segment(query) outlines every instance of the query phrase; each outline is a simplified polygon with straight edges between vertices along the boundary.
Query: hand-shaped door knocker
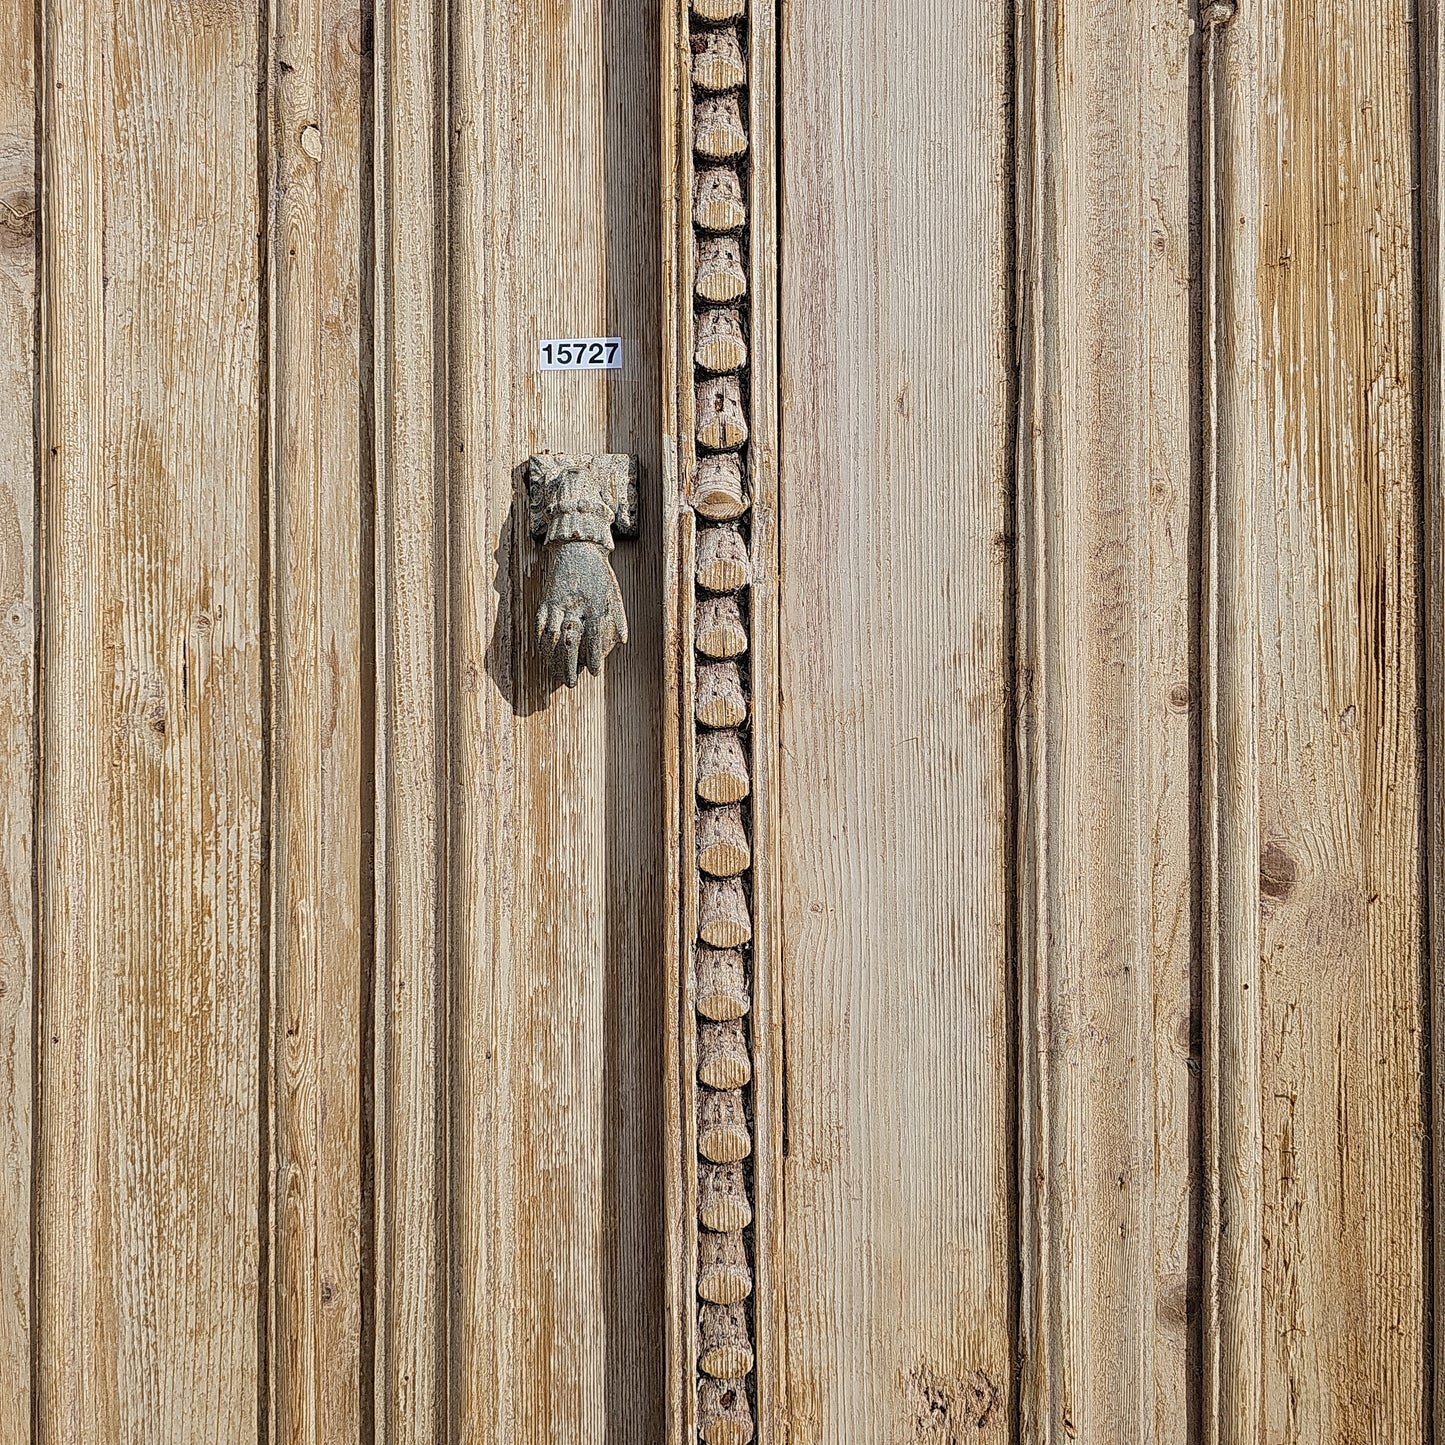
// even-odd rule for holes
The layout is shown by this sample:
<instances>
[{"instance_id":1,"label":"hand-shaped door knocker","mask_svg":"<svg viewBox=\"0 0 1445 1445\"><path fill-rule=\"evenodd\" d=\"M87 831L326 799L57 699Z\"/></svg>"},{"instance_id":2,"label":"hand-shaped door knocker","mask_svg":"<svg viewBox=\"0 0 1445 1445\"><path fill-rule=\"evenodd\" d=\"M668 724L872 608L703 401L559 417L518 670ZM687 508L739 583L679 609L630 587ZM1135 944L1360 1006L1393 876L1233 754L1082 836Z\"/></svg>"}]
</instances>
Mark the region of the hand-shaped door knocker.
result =
<instances>
[{"instance_id":1,"label":"hand-shaped door knocker","mask_svg":"<svg viewBox=\"0 0 1445 1445\"><path fill-rule=\"evenodd\" d=\"M608 556L613 549L613 535L636 537L638 530L638 491L636 458L621 454L567 454L543 452L530 458L527 491L530 536L544 546L545 568L537 625L538 644L548 663L564 672L568 687L576 687L579 660L595 676L613 647L628 640L627 622L620 593Z\"/></svg>"}]
</instances>

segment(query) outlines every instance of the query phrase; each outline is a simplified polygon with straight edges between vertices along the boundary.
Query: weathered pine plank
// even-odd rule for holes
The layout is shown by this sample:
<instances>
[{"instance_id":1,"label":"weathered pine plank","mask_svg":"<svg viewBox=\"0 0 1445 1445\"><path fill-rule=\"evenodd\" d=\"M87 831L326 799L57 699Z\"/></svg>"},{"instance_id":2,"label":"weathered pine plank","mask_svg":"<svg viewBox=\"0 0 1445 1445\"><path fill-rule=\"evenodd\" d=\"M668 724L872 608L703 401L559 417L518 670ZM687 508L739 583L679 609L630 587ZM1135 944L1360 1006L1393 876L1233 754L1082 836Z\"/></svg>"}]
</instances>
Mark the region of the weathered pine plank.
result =
<instances>
[{"instance_id":1,"label":"weathered pine plank","mask_svg":"<svg viewBox=\"0 0 1445 1445\"><path fill-rule=\"evenodd\" d=\"M376 8L375 258L376 536L376 939L374 1040L376 1267L374 1402L376 1440L387 1445L420 1445L442 1439L448 1413L447 1260L447 1042L446 933L448 717L446 495L445 184L443 13L432 0L383 0Z\"/></svg>"},{"instance_id":2,"label":"weathered pine plank","mask_svg":"<svg viewBox=\"0 0 1445 1445\"><path fill-rule=\"evenodd\" d=\"M1258 609L1257 510L1266 472L1259 380L1261 324L1254 288L1259 254L1258 119L1260 103L1261 12L1239 13L1225 2L1204 11L1201 66L1201 413L1199 862L1200 972L1203 1053L1200 1430L1206 1445L1259 1445L1262 1389L1261 1286L1263 1247L1260 1110L1259 797L1257 646Z\"/></svg>"},{"instance_id":3,"label":"weathered pine plank","mask_svg":"<svg viewBox=\"0 0 1445 1445\"><path fill-rule=\"evenodd\" d=\"M259 1171L262 761L259 192L256 124L258 15L254 5L78 4L56 0L44 20L46 281L42 391L46 555L44 567L44 819L39 1187L39 1432L44 1439L249 1442L258 1439Z\"/></svg>"},{"instance_id":4,"label":"weathered pine plank","mask_svg":"<svg viewBox=\"0 0 1445 1445\"><path fill-rule=\"evenodd\" d=\"M1258 516L1261 800L1259 888L1262 976L1264 1434L1277 1440L1423 1439L1428 1318L1422 918L1422 776L1417 314L1414 9L1404 0L1276 0L1261 12L1260 233L1257 276L1267 468Z\"/></svg>"},{"instance_id":5,"label":"weathered pine plank","mask_svg":"<svg viewBox=\"0 0 1445 1445\"><path fill-rule=\"evenodd\" d=\"M657 156L659 6L549 0L533 7L464 7L453 12L451 91L453 149L450 233L454 754L453 948L455 1417L459 1438L519 1445L562 1439L658 1439L662 1429L661 981L658 972L664 849L661 805L658 334L661 306ZM641 462L642 538L612 552L632 639L608 658L603 680L584 676L572 692L543 672L533 637L542 563L517 498L518 469L539 450L632 452ZM537 373L538 338L620 334L626 361L622 373Z\"/></svg>"},{"instance_id":6,"label":"weathered pine plank","mask_svg":"<svg viewBox=\"0 0 1445 1445\"><path fill-rule=\"evenodd\" d=\"M1188 354L1192 307L1188 136L1192 93L1190 8L1171 0L1074 10L1044 2L1026 9L1020 176L1021 379L1019 485L1019 968L1021 996L1022 1430L1031 1441L1105 1438L1184 1443L1190 1426L1191 967L1191 621L1189 605L1194 385Z\"/></svg>"},{"instance_id":7,"label":"weathered pine plank","mask_svg":"<svg viewBox=\"0 0 1445 1445\"><path fill-rule=\"evenodd\" d=\"M358 5L282 0L271 11L269 94L271 178L270 283L272 738L270 1065L271 1112L270 1439L290 1445L359 1445L362 1440L363 1138L361 1107L369 896L369 777L363 743L363 651L369 643L370 543L365 527L370 381L362 372L362 18Z\"/></svg>"},{"instance_id":8,"label":"weathered pine plank","mask_svg":"<svg viewBox=\"0 0 1445 1445\"><path fill-rule=\"evenodd\" d=\"M1418 6L1419 40L1420 174L1421 401L1424 574L1423 650L1426 740L1426 892L1430 968L1432 1121L1445 1120L1445 992L1440 988L1438 971L1445 931L1445 93L1445 24L1438 4ZM1436 1140L1433 1149L1430 1254L1434 1277L1428 1284L1435 1321L1445 1318L1445 1215L1445 1152ZM1434 1395L1427 1405L1436 1441L1445 1437L1445 1343L1437 1323L1431 1359Z\"/></svg>"},{"instance_id":9,"label":"weathered pine plank","mask_svg":"<svg viewBox=\"0 0 1445 1445\"><path fill-rule=\"evenodd\" d=\"M29 1445L31 1414L31 1320L30 1313L34 963L34 924L32 900L36 755L34 746L36 669L35 644L36 296L35 10L31 3L19 3L0 14L0 1445Z\"/></svg>"},{"instance_id":10,"label":"weathered pine plank","mask_svg":"<svg viewBox=\"0 0 1445 1445\"><path fill-rule=\"evenodd\" d=\"M787 1139L784 1163L788 1439L795 1442L924 1438L930 1433L998 1443L1013 1438L1011 1041L1010 1036L1006 590L1010 456L1010 16L996 5L848 7L835 0L795 0L782 12L782 361L780 487L780 826L775 837L783 906L780 940L786 1037Z\"/></svg>"}]
</instances>

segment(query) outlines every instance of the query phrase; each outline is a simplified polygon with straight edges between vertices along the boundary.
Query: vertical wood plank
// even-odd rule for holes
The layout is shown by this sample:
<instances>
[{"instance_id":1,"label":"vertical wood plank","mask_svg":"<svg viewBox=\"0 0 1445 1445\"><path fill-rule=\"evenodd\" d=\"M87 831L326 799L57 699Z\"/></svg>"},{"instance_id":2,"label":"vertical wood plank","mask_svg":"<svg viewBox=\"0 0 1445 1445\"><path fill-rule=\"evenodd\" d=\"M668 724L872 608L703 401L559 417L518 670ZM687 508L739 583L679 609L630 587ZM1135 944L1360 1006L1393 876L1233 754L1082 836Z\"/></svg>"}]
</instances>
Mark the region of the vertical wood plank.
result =
<instances>
[{"instance_id":1,"label":"vertical wood plank","mask_svg":"<svg viewBox=\"0 0 1445 1445\"><path fill-rule=\"evenodd\" d=\"M1187 154L1193 82L1189 7L1164 0L1142 6L1104 3L1085 12L1046 2L1028 8L1021 36L1020 316L1022 357L1019 496L1019 842L1023 1228L1021 1428L1039 1442L1111 1437L1184 1442L1189 1432L1190 1113L1192 900L1189 831L1191 786L1190 543L1193 504L1189 158Z\"/></svg>"},{"instance_id":2,"label":"vertical wood plank","mask_svg":"<svg viewBox=\"0 0 1445 1445\"><path fill-rule=\"evenodd\" d=\"M1424 576L1423 652L1426 744L1425 834L1431 1055L1430 1059L1433 1174L1429 1247L1433 1277L1429 1283L1434 1326L1429 1366L1433 1387L1429 1410L1434 1440L1445 1439L1445 1336L1438 1323L1445 1317L1445 1151L1440 1147L1439 1128L1445 1117L1445 991L1441 988L1440 961L1445 944L1445 97L1442 93L1445 58L1445 19L1437 2L1417 6L1419 29L1420 182L1421 402Z\"/></svg>"},{"instance_id":3,"label":"vertical wood plank","mask_svg":"<svg viewBox=\"0 0 1445 1445\"><path fill-rule=\"evenodd\" d=\"M446 318L444 313L446 184L445 13L429 0L381 0L376 14L376 277L377 517L376 604L377 688L376 1235L375 1431L384 1445L420 1445L445 1439L447 1410L446 1251L447 1186L446 1045L447 708Z\"/></svg>"},{"instance_id":4,"label":"vertical wood plank","mask_svg":"<svg viewBox=\"0 0 1445 1445\"><path fill-rule=\"evenodd\" d=\"M37 198L35 8L22 2L0 14L0 1445L29 1445L31 1426L31 1229L34 970L33 856L36 788L35 715L35 490L37 433L36 272Z\"/></svg>"},{"instance_id":5,"label":"vertical wood plank","mask_svg":"<svg viewBox=\"0 0 1445 1445\"><path fill-rule=\"evenodd\" d=\"M1258 519L1261 791L1259 874L1264 1222L1264 1433L1275 1440L1425 1437L1425 1114L1422 998L1420 580L1414 26L1411 4L1275 0L1262 6L1259 255L1255 281L1261 318L1261 383L1270 466ZM1350 1281L1350 1308L1339 1308L1340 1281Z\"/></svg>"},{"instance_id":6,"label":"vertical wood plank","mask_svg":"<svg viewBox=\"0 0 1445 1445\"><path fill-rule=\"evenodd\" d=\"M463 7L453 15L451 284L454 766L454 1148L455 1430L460 1438L504 1443L616 1437L653 1441L662 1433L661 1073L662 985L658 967L662 904L659 510L658 4L552 0L535 7ZM642 536L612 552L632 639L572 692L543 672L533 639L542 561L521 511L520 468L541 449L637 454L642 482ZM625 368L619 373L537 373L539 338L620 334Z\"/></svg>"},{"instance_id":7,"label":"vertical wood plank","mask_svg":"<svg viewBox=\"0 0 1445 1445\"><path fill-rule=\"evenodd\" d=\"M1268 482L1266 433L1261 430L1259 367L1262 336L1254 282L1259 256L1258 114L1261 101L1261 11L1220 3L1203 13L1201 110L1202 246L1201 566L1200 895L1203 1047L1202 1390L1200 1425L1206 1445L1258 1445L1263 1378L1261 1288L1264 1242L1262 1207L1259 905L1258 601L1257 504Z\"/></svg>"},{"instance_id":8,"label":"vertical wood plank","mask_svg":"<svg viewBox=\"0 0 1445 1445\"><path fill-rule=\"evenodd\" d=\"M46 522L39 1235L39 1428L43 1439L249 1442L257 1439L260 945L262 766L259 217L256 7L53 1L44 19L46 283L42 391Z\"/></svg>"},{"instance_id":9,"label":"vertical wood plank","mask_svg":"<svg viewBox=\"0 0 1445 1445\"><path fill-rule=\"evenodd\" d=\"M1011 333L1008 299L1011 93L1009 16L996 5L847 7L834 0L795 0L782 11L780 556L780 939L786 1031L787 1128L784 1160L787 1432L790 1442L925 1438L930 1433L999 1442L1014 1438L1012 1171L1006 634Z\"/></svg>"},{"instance_id":10,"label":"vertical wood plank","mask_svg":"<svg viewBox=\"0 0 1445 1445\"><path fill-rule=\"evenodd\" d=\"M363 754L363 606L369 592L371 559L363 554L370 377L363 378L362 14L359 5L280 0L271 10L269 71L271 188L271 523L273 659L272 711L271 1108L270 1438L279 1445L361 1445L362 1397L362 1090L366 924L369 913L369 779Z\"/></svg>"}]
</instances>

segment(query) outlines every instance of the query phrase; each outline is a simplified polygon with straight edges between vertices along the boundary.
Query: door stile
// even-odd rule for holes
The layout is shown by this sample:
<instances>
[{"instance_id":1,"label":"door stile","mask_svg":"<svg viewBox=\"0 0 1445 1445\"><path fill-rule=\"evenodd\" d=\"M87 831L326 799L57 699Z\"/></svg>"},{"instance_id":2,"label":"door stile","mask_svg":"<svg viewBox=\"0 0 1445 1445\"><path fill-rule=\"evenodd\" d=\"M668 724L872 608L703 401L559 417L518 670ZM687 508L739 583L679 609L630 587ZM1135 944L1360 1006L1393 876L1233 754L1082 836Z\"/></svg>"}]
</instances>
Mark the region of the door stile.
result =
<instances>
[{"instance_id":1,"label":"door stile","mask_svg":"<svg viewBox=\"0 0 1445 1445\"><path fill-rule=\"evenodd\" d=\"M667 810L674 836L668 879L675 966L667 972L669 1442L773 1439L780 1428L782 1322L777 1263L783 1231L779 1192L783 1106L777 882L771 845L777 818L778 672L776 121L776 36L773 6L761 0L696 0L671 6L663 19L664 279L667 330L664 379L665 487Z\"/></svg>"}]
</instances>

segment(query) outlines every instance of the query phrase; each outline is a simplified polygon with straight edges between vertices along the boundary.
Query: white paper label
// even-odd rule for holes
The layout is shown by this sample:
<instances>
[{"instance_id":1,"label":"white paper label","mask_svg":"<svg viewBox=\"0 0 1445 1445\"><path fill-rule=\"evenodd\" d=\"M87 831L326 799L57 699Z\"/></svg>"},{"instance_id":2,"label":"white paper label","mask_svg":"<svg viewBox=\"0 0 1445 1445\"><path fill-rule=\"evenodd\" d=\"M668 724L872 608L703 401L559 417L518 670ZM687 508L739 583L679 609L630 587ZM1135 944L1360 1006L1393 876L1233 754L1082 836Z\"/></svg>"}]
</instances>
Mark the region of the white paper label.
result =
<instances>
[{"instance_id":1,"label":"white paper label","mask_svg":"<svg viewBox=\"0 0 1445 1445\"><path fill-rule=\"evenodd\" d=\"M538 342L538 367L542 371L562 370L621 369L622 342L619 337L603 338L581 338L545 339Z\"/></svg>"}]
</instances>

